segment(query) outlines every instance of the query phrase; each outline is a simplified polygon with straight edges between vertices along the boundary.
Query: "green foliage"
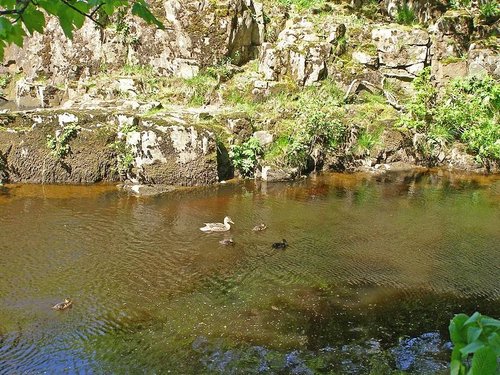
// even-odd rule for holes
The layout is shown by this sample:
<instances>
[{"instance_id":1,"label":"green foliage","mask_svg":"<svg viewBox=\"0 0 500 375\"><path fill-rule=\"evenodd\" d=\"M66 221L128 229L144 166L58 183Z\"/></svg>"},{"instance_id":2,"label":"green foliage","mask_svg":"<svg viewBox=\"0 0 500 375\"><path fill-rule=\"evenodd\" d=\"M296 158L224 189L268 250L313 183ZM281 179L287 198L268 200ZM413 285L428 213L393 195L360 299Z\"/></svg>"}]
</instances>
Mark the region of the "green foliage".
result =
<instances>
[{"instance_id":1,"label":"green foliage","mask_svg":"<svg viewBox=\"0 0 500 375\"><path fill-rule=\"evenodd\" d=\"M496 319L485 316L475 312L471 317L464 314L458 314L450 321L449 330L451 339L454 346L451 356L451 375L497 375L499 370L498 361L500 357L500 321ZM472 361L469 359L472 355Z\"/></svg>"},{"instance_id":2,"label":"green foliage","mask_svg":"<svg viewBox=\"0 0 500 375\"><path fill-rule=\"evenodd\" d=\"M93 20L97 25L102 26L95 17L99 10L110 16L121 9L130 7L133 14L158 27L163 28L162 23L150 12L148 4L145 0L41 0L34 1L19 0L0 0L0 59L3 59L4 48L10 44L23 45L23 38L28 34L32 35L36 32L43 34L46 24L45 13L56 17L66 37L71 39L74 31L82 27L86 18Z\"/></svg>"},{"instance_id":3,"label":"green foliage","mask_svg":"<svg viewBox=\"0 0 500 375\"><path fill-rule=\"evenodd\" d=\"M133 163L135 158L131 147L126 141L127 134L134 131L137 131L137 126L134 122L129 124L124 124L119 130L119 137L116 141L109 145L112 149L116 151L117 155L117 170L120 175L123 176L132 169Z\"/></svg>"},{"instance_id":4,"label":"green foliage","mask_svg":"<svg viewBox=\"0 0 500 375\"><path fill-rule=\"evenodd\" d=\"M343 101L343 92L332 80L325 80L320 87L308 87L293 94L289 94L292 90L276 95L269 104L273 105L280 115L280 124L278 128L279 135L266 155L266 159L278 165L298 168L302 170L306 167L309 159L315 149L321 154L326 150L335 150L344 140L347 128L344 124L344 113L342 109ZM279 130L280 126L285 129Z\"/></svg>"},{"instance_id":5,"label":"green foliage","mask_svg":"<svg viewBox=\"0 0 500 375\"><path fill-rule=\"evenodd\" d=\"M235 168L245 177L251 177L255 173L255 169L257 165L257 160L258 156L262 154L263 150L257 138L252 137L247 141L239 145L232 145L230 150L229 155Z\"/></svg>"},{"instance_id":6,"label":"green foliage","mask_svg":"<svg viewBox=\"0 0 500 375\"><path fill-rule=\"evenodd\" d=\"M429 138L437 140L448 141L456 140L465 143L471 151L477 155L478 160L485 162L489 159L494 160L500 160L500 128L498 124L500 120L500 84L489 76L464 78L455 80L448 84L442 97L437 98L437 92L430 79L430 71L427 67L414 81L414 86L416 94L413 100L407 105L407 113L400 118L399 125L414 129L419 132L426 133Z\"/></svg>"},{"instance_id":7,"label":"green foliage","mask_svg":"<svg viewBox=\"0 0 500 375\"><path fill-rule=\"evenodd\" d=\"M64 127L61 132L56 132L56 136L47 135L46 140L47 147L51 150L51 155L59 159L63 159L70 151L70 147L69 143L71 139L73 139L81 128L75 124L71 124Z\"/></svg>"},{"instance_id":8,"label":"green foliage","mask_svg":"<svg viewBox=\"0 0 500 375\"><path fill-rule=\"evenodd\" d=\"M185 84L188 86L190 92L188 96L189 96L189 104L195 106L201 106L205 104L208 98L208 96L216 85L217 83L216 79L212 75L206 74L200 74L192 78L185 80Z\"/></svg>"},{"instance_id":9,"label":"green foliage","mask_svg":"<svg viewBox=\"0 0 500 375\"><path fill-rule=\"evenodd\" d=\"M366 130L363 130L360 134L357 139L357 152L363 154L368 152L375 146L379 143L381 131L379 130L374 132L370 132Z\"/></svg>"},{"instance_id":10,"label":"green foliage","mask_svg":"<svg viewBox=\"0 0 500 375\"><path fill-rule=\"evenodd\" d=\"M500 5L497 0L491 0L483 3L480 7L480 13L484 18L488 19L500 17Z\"/></svg>"},{"instance_id":11,"label":"green foliage","mask_svg":"<svg viewBox=\"0 0 500 375\"><path fill-rule=\"evenodd\" d=\"M412 25L416 23L417 22L417 18L414 12L407 3L406 1L400 6L398 6L396 14L396 21L401 24L406 25Z\"/></svg>"},{"instance_id":12,"label":"green foliage","mask_svg":"<svg viewBox=\"0 0 500 375\"><path fill-rule=\"evenodd\" d=\"M279 0L279 4L286 6L290 6L292 5L296 7L297 9L302 10L320 6L324 4L324 0Z\"/></svg>"},{"instance_id":13,"label":"green foliage","mask_svg":"<svg viewBox=\"0 0 500 375\"><path fill-rule=\"evenodd\" d=\"M471 5L471 0L449 0L448 3L448 4L452 9L456 9L456 10L460 9L469 8Z\"/></svg>"}]
</instances>

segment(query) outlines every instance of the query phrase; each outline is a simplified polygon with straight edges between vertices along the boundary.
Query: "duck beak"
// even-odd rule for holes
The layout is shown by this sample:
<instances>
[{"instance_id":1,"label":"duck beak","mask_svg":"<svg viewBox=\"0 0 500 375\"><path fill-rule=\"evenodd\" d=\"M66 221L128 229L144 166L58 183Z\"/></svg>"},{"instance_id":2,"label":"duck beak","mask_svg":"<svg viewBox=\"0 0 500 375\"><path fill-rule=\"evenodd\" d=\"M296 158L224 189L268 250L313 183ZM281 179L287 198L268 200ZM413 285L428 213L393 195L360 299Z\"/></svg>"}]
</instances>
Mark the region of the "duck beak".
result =
<instances>
[{"instance_id":1,"label":"duck beak","mask_svg":"<svg viewBox=\"0 0 500 375\"><path fill-rule=\"evenodd\" d=\"M230 220L229 223L234 224L236 224L234 222Z\"/></svg>"}]
</instances>

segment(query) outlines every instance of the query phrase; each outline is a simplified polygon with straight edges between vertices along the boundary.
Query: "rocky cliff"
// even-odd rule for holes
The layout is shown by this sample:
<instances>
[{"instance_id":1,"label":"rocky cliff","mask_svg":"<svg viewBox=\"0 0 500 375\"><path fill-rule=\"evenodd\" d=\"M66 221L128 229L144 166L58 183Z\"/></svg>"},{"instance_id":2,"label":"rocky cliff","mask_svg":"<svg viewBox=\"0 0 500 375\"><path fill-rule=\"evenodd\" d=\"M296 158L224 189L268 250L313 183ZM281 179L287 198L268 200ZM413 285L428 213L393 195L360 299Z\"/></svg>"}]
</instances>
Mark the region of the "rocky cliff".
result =
<instances>
[{"instance_id":1,"label":"rocky cliff","mask_svg":"<svg viewBox=\"0 0 500 375\"><path fill-rule=\"evenodd\" d=\"M456 78L487 77L496 86L500 77L499 24L500 11L485 13L486 0L465 8L442 1L293 1L213 0L191 1L166 0L153 2L152 8L167 27L163 30L148 26L125 12L116 15L103 30L88 22L68 41L54 19L49 20L46 33L28 38L23 47L8 47L1 70L4 96L9 100L0 116L0 178L13 182L60 182L83 183L124 180L157 184L206 185L231 176L234 167L243 174L283 179L317 168L385 170L395 163L438 165L483 172L497 170L496 149L500 132L495 126L487 129L491 146L488 152L467 143L469 133L438 136L432 125L401 126L401 119L414 115L415 100L421 96L414 81L430 70L432 86L436 91L434 104L440 101ZM498 109L494 97L488 116L498 122ZM60 137L70 130L72 134L64 139L67 152L60 151ZM250 164L250 174L238 167Z\"/></svg>"}]
</instances>

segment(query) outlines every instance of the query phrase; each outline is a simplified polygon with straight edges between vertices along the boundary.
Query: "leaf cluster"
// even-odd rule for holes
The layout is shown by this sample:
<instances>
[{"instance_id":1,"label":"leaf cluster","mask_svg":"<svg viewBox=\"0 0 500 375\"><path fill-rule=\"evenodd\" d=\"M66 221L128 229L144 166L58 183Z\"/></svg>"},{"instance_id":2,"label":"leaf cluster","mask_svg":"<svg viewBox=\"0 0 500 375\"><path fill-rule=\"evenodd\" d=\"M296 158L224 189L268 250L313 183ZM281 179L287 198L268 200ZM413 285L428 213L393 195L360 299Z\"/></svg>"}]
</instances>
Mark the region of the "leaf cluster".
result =
<instances>
[{"instance_id":1,"label":"leaf cluster","mask_svg":"<svg viewBox=\"0 0 500 375\"><path fill-rule=\"evenodd\" d=\"M427 67L413 82L416 94L407 106L407 112L399 121L400 126L418 131L426 134L428 138L444 142L449 142L455 140L462 142L476 155L479 161L494 160L500 160L500 128L498 124L500 120L500 84L489 76L475 76L453 80L447 85L443 95L439 97L431 79L430 71Z\"/></svg>"},{"instance_id":2,"label":"leaf cluster","mask_svg":"<svg viewBox=\"0 0 500 375\"><path fill-rule=\"evenodd\" d=\"M230 150L229 155L232 161L234 167L245 177L250 177L254 175L257 166L258 158L263 152L262 146L257 138L251 137L250 139L240 145L232 145Z\"/></svg>"},{"instance_id":3,"label":"leaf cluster","mask_svg":"<svg viewBox=\"0 0 500 375\"><path fill-rule=\"evenodd\" d=\"M46 142L47 146L51 151L51 155L59 159L63 159L70 151L70 147L69 143L71 139L73 139L81 128L75 124L71 124L64 127L62 131L54 136L47 135L47 140Z\"/></svg>"},{"instance_id":4,"label":"leaf cluster","mask_svg":"<svg viewBox=\"0 0 500 375\"><path fill-rule=\"evenodd\" d=\"M75 30L81 28L87 18L101 26L96 17L99 11L109 16L119 10L130 6L133 14L158 27L163 28L162 24L151 12L145 0L20 0L0 0L0 59L3 59L4 49L10 44L15 44L22 47L24 36L32 35L36 32L43 34L45 28L47 15L56 17L66 37L71 39Z\"/></svg>"},{"instance_id":5,"label":"leaf cluster","mask_svg":"<svg viewBox=\"0 0 500 375\"><path fill-rule=\"evenodd\" d=\"M464 314L458 314L450 321L449 330L451 339L454 346L451 357L451 375L494 375L499 373L498 359L500 358L500 321L476 312L471 316Z\"/></svg>"}]
</instances>

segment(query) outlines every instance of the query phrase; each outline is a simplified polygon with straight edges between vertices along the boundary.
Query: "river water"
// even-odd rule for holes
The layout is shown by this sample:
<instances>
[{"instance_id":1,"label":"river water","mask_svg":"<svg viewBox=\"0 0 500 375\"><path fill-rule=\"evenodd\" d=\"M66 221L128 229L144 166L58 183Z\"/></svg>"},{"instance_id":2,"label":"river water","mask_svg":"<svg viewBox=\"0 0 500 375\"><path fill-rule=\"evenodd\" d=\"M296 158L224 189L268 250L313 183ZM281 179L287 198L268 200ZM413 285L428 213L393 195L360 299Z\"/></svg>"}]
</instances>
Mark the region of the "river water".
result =
<instances>
[{"instance_id":1,"label":"river water","mask_svg":"<svg viewBox=\"0 0 500 375\"><path fill-rule=\"evenodd\" d=\"M326 174L291 183L268 184L251 181L223 184L213 187L181 190L155 197L138 198L119 191L113 186L54 186L8 185L0 190L0 373L100 373L251 374L320 374L389 374L391 370L425 374L445 374L449 353L447 326L454 313L479 311L498 318L500 307L500 177L462 176L440 171L375 176L359 174ZM227 214L236 222L229 233L205 234L198 229L206 222L221 221ZM66 311L53 311L51 306L69 296L75 303ZM270 245L285 238L290 246L284 250L275 250ZM265 231L253 232L252 227L262 222L268 225ZM235 246L222 246L219 240L232 237Z\"/></svg>"}]
</instances>

